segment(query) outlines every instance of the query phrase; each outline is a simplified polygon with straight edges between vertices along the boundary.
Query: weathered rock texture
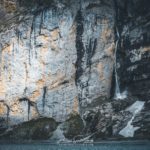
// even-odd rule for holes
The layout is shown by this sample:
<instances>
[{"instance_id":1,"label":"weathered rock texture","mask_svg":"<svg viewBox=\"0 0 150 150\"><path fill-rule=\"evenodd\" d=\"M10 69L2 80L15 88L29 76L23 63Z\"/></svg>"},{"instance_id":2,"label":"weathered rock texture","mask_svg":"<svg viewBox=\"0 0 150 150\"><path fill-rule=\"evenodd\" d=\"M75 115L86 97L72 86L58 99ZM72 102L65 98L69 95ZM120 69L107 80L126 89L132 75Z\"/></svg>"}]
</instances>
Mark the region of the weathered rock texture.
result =
<instances>
[{"instance_id":1,"label":"weathered rock texture","mask_svg":"<svg viewBox=\"0 0 150 150\"><path fill-rule=\"evenodd\" d=\"M79 133L90 134L97 132L98 133L93 135L97 138L118 136L120 130L126 126L128 121L132 118L132 113L125 109L138 100L148 101L150 93L149 89L150 83L149 79L150 75L149 54L150 33L149 35L150 24L149 20L150 16L149 9L150 4L149 0L92 0L24 0L0 0L0 94L0 129L6 129L11 126L17 124L41 117L46 117L53 118L58 122L62 122L66 120L68 127L66 135L73 139L74 137L68 134L73 126L73 130L77 129L68 122L68 116L75 112L81 115L80 122L84 123L84 128L82 132L80 128ZM114 96L115 82L114 68L115 56L117 61L117 70L121 91L128 90L130 97L122 101L111 101L110 97ZM144 120L140 117L135 118L134 124L144 122L147 116L147 108L145 111L138 114L139 116L144 115ZM142 135L144 138L145 130L149 130L149 122L137 131L135 135ZM118 42L116 57L114 54L117 40Z\"/></svg>"},{"instance_id":2,"label":"weathered rock texture","mask_svg":"<svg viewBox=\"0 0 150 150\"><path fill-rule=\"evenodd\" d=\"M94 2L84 1L80 3L76 1L65 2L50 2L46 8L38 5L33 7L32 13L28 12L23 21L12 26L9 23L9 28L0 33L1 55L0 97L1 103L5 102L9 109L9 124L17 123L29 120L36 117L41 116L53 117L58 121L64 121L68 115L73 111L81 111L88 106L87 105L97 101L96 98L101 97L105 97L109 98L110 95L111 79L113 68L114 33L113 29L114 25L114 9L111 1L104 3L98 0ZM1 113L2 116L7 114L7 110ZM4 7L8 13L7 8Z\"/></svg>"},{"instance_id":3,"label":"weathered rock texture","mask_svg":"<svg viewBox=\"0 0 150 150\"><path fill-rule=\"evenodd\" d=\"M150 71L149 73L150 65L149 61L150 59L150 14L149 10L150 2L147 0L133 0L129 1L123 1L125 2L120 1L116 2L115 7L116 5L117 13L116 18L116 22L120 36L119 42L118 53L117 52L118 71L120 79L120 83L122 90L128 89L132 94L132 95L136 96L142 100L149 100L150 93L149 88L150 90Z\"/></svg>"}]
</instances>

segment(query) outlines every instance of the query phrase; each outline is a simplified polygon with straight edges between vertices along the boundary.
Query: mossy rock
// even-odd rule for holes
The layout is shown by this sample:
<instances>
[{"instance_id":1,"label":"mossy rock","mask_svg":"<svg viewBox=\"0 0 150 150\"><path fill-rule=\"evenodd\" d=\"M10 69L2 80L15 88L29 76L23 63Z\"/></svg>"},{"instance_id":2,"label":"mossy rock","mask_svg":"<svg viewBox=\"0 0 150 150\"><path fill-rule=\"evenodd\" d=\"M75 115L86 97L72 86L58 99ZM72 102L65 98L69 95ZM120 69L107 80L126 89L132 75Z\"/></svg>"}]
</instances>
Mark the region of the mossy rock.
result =
<instances>
[{"instance_id":1,"label":"mossy rock","mask_svg":"<svg viewBox=\"0 0 150 150\"><path fill-rule=\"evenodd\" d=\"M10 131L0 137L0 139L4 139L4 140L6 139L17 140L15 139L20 140L45 140L49 139L52 135L54 130L56 130L57 126L57 125L56 121L52 118L38 118L40 119L32 120L27 122L21 123L23 124L18 125L15 127Z\"/></svg>"},{"instance_id":2,"label":"mossy rock","mask_svg":"<svg viewBox=\"0 0 150 150\"><path fill-rule=\"evenodd\" d=\"M76 136L81 135L84 128L84 124L82 119L79 114L75 113L72 113L69 118L70 119L68 119L64 122L62 126L64 127L62 127L64 134L64 136L68 139L74 139Z\"/></svg>"}]
</instances>

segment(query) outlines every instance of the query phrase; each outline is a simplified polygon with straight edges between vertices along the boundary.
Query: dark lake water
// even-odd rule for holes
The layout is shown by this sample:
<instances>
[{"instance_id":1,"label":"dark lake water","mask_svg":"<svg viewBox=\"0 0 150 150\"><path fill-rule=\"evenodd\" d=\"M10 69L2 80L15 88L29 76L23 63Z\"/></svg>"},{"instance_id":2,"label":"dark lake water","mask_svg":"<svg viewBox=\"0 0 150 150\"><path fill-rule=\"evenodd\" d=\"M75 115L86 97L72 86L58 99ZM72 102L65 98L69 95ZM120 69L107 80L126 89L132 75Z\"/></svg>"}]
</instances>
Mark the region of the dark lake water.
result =
<instances>
[{"instance_id":1,"label":"dark lake water","mask_svg":"<svg viewBox=\"0 0 150 150\"><path fill-rule=\"evenodd\" d=\"M144 142L107 142L91 144L56 144L42 143L38 143L14 144L8 144L0 143L0 150L150 150L150 142L148 141Z\"/></svg>"}]
</instances>

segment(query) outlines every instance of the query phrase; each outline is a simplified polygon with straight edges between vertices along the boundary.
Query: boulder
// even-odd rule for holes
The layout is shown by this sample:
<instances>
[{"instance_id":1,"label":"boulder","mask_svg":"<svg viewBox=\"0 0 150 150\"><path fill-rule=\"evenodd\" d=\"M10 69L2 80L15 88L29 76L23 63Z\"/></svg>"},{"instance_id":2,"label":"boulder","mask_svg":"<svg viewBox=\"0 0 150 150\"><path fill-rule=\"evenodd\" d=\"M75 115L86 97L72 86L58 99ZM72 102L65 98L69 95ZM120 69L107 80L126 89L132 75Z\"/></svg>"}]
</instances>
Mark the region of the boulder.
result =
<instances>
[{"instance_id":1,"label":"boulder","mask_svg":"<svg viewBox=\"0 0 150 150\"><path fill-rule=\"evenodd\" d=\"M7 139L16 140L45 140L49 139L52 135L54 130L57 128L57 124L55 120L51 118L39 118L35 120L31 120L27 122L25 122L23 123L13 127L11 130L0 136L0 139L7 140Z\"/></svg>"},{"instance_id":2,"label":"boulder","mask_svg":"<svg viewBox=\"0 0 150 150\"><path fill-rule=\"evenodd\" d=\"M76 113L72 113L68 119L63 123L62 127L64 135L67 139L74 139L76 136L81 135L84 128L84 124L82 119L80 115Z\"/></svg>"}]
</instances>

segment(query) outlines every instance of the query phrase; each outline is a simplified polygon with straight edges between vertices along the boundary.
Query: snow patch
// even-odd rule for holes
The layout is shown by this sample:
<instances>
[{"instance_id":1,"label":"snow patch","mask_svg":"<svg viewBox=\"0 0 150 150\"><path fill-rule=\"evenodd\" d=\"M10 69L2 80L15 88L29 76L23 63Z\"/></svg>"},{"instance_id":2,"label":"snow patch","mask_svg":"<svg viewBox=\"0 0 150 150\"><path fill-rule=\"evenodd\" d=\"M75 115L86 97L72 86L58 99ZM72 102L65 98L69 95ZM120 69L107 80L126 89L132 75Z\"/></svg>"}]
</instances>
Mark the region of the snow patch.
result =
<instances>
[{"instance_id":1,"label":"snow patch","mask_svg":"<svg viewBox=\"0 0 150 150\"><path fill-rule=\"evenodd\" d=\"M134 136L134 132L138 129L139 129L139 127L135 127L132 125L132 121L133 121L136 115L137 114L141 111L143 107L145 102L141 101L136 101L136 102L126 109L126 111L128 111L132 113L133 115L129 122L128 121L127 126L120 131L119 134L125 137L133 137Z\"/></svg>"}]
</instances>

